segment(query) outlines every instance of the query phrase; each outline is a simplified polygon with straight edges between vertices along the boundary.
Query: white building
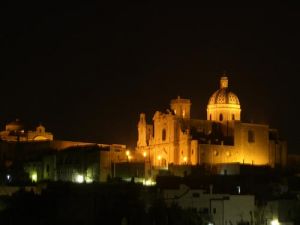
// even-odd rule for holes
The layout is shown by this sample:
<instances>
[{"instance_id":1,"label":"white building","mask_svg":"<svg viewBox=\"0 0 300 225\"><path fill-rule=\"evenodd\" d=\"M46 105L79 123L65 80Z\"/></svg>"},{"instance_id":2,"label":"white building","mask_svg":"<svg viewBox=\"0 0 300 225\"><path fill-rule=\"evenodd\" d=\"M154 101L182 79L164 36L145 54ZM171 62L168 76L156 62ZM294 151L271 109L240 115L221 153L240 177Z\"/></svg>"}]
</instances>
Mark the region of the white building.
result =
<instances>
[{"instance_id":1,"label":"white building","mask_svg":"<svg viewBox=\"0 0 300 225\"><path fill-rule=\"evenodd\" d=\"M177 204L184 209L191 208L197 209L197 211L203 214L207 214L208 218L211 218L209 222L215 225L225 225L238 224L239 222L243 222L246 224L254 224L255 199L254 195L241 195L219 194L214 194L211 189L210 193L206 193L204 190L198 189L191 189L185 185L180 185L179 189L165 189L162 191L163 197L165 201L169 206L173 203Z\"/></svg>"}]
</instances>

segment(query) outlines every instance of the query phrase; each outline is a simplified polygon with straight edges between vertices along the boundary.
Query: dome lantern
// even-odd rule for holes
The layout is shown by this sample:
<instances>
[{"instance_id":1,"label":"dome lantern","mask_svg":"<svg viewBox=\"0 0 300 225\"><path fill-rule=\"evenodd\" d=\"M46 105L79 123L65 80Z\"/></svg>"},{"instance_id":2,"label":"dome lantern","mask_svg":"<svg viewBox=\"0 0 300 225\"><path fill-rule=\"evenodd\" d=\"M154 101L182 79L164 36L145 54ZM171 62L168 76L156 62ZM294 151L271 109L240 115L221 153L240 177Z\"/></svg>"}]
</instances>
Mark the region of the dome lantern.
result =
<instances>
[{"instance_id":1,"label":"dome lantern","mask_svg":"<svg viewBox=\"0 0 300 225\"><path fill-rule=\"evenodd\" d=\"M224 88L228 88L228 77L224 75L223 75L220 80L220 89Z\"/></svg>"}]
</instances>

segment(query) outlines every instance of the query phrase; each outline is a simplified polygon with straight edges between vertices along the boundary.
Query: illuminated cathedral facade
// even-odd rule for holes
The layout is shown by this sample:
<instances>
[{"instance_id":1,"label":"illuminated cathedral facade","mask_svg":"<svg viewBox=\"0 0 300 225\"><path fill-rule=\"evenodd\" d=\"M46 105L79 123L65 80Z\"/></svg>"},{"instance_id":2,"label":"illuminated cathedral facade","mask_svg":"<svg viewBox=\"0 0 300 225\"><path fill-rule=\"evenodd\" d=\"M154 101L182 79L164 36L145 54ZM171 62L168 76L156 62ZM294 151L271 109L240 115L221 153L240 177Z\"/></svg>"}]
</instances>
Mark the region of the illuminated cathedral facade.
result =
<instances>
[{"instance_id":1,"label":"illuminated cathedral facade","mask_svg":"<svg viewBox=\"0 0 300 225\"><path fill-rule=\"evenodd\" d=\"M256 165L267 165L273 167L278 165L283 166L286 164L287 154L287 149L286 142L281 139L277 130L271 128L266 124L245 123L241 121L241 105L237 95L230 91L229 86L228 77L224 75L220 79L220 86L218 90L213 93L208 102L207 109L207 116L206 120L194 119L190 117L191 105L191 100L179 97L170 101L170 109L165 112L156 111L153 117L153 123L149 125L146 121L146 115L141 112L138 124L138 138L136 152L142 157L148 160L154 168L168 168L169 165L195 165L208 164L213 165L234 163Z\"/></svg>"},{"instance_id":2,"label":"illuminated cathedral facade","mask_svg":"<svg viewBox=\"0 0 300 225\"><path fill-rule=\"evenodd\" d=\"M29 142L48 141L52 141L53 139L53 134L49 132L46 132L46 128L42 125L40 124L35 128L37 129L32 131L30 130L25 130L25 127L23 123L18 119L16 119L16 120L6 124L5 126L5 130L1 131L0 132L0 140L11 142Z\"/></svg>"}]
</instances>

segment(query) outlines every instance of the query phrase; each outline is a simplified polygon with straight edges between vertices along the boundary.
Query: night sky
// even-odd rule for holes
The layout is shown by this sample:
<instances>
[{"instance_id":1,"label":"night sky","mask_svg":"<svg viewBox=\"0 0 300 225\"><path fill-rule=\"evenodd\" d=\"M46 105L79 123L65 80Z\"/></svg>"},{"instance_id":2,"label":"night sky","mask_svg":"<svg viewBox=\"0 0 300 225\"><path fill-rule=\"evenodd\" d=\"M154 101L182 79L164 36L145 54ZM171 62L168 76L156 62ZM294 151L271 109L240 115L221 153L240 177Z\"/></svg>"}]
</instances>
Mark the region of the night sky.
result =
<instances>
[{"instance_id":1,"label":"night sky","mask_svg":"<svg viewBox=\"0 0 300 225\"><path fill-rule=\"evenodd\" d=\"M251 8L239 7L210 7L202 8L191 5L122 4L117 6L112 4L78 2L70 4L10 5L2 6L0 13L1 20L0 39L0 92L1 96L0 119L1 130L10 121L19 118L31 129L40 122L59 139L69 140L92 141L100 143L119 143L134 146L137 139L137 124L140 112L145 112L149 123L156 110L165 111L169 106L169 101L179 95L183 98L190 98L192 102L192 118L206 118L206 107L210 96L219 86L219 79L224 70L228 73L231 90L237 94L240 100L242 109L242 120L269 124L274 128L278 128L283 138L287 139L290 152L299 152L300 105L298 90L300 86L296 80L300 74L300 13L291 7L274 2L272 7Z\"/></svg>"}]
</instances>

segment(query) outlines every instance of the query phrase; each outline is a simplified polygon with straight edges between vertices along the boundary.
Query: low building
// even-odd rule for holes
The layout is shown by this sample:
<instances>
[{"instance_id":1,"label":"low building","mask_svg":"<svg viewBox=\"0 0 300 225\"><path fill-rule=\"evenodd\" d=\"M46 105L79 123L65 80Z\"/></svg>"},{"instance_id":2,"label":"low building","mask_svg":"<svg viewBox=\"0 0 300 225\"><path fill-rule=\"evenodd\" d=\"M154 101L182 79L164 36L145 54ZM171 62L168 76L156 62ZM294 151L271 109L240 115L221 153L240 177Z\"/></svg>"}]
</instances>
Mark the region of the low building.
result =
<instances>
[{"instance_id":1,"label":"low building","mask_svg":"<svg viewBox=\"0 0 300 225\"><path fill-rule=\"evenodd\" d=\"M191 208L195 209L202 214L203 218L207 218L207 223L218 225L233 224L243 223L246 224L254 224L255 199L254 195L247 195L217 194L213 193L212 187L208 194L205 190L199 189L192 189L185 185L181 184L179 188L173 189L163 189L162 194L163 198L167 205L176 204L184 209Z\"/></svg>"},{"instance_id":2,"label":"low building","mask_svg":"<svg viewBox=\"0 0 300 225\"><path fill-rule=\"evenodd\" d=\"M114 163L118 163L126 160L126 156L125 152L126 146L120 146L113 145L93 144L72 145L61 145L64 146L71 146L63 149L55 149L51 154L47 154L42 156L36 160L31 160L25 164L25 170L28 174L30 179L34 182L42 180L62 181L66 181L82 183L83 182L105 182L108 177L114 177Z\"/></svg>"}]
</instances>

